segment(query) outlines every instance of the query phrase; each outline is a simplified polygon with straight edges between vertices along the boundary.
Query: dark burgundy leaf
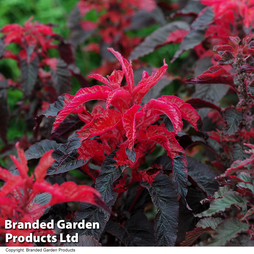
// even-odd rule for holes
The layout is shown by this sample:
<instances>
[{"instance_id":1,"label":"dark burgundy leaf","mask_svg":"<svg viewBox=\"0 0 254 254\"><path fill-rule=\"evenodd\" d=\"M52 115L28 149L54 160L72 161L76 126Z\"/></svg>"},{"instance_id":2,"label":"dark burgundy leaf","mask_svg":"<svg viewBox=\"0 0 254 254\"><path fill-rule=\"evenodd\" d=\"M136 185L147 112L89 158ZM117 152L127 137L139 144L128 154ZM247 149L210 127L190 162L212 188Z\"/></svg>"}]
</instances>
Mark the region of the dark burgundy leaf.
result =
<instances>
[{"instance_id":1,"label":"dark burgundy leaf","mask_svg":"<svg viewBox=\"0 0 254 254\"><path fill-rule=\"evenodd\" d=\"M194 29L198 29L202 27L206 27L208 25L212 22L214 18L214 14L213 9L212 7L207 7L201 11L198 16L195 20L191 25L191 28Z\"/></svg>"},{"instance_id":2,"label":"dark burgundy leaf","mask_svg":"<svg viewBox=\"0 0 254 254\"><path fill-rule=\"evenodd\" d=\"M3 55L5 50L5 48L4 41L0 38L0 60Z\"/></svg>"},{"instance_id":3,"label":"dark burgundy leaf","mask_svg":"<svg viewBox=\"0 0 254 254\"><path fill-rule=\"evenodd\" d=\"M196 109L205 108L211 108L216 110L220 112L221 111L220 107L219 107L212 103L202 99L196 98L192 98L194 99L190 99L185 102L188 103L192 106L192 107Z\"/></svg>"},{"instance_id":4,"label":"dark burgundy leaf","mask_svg":"<svg viewBox=\"0 0 254 254\"><path fill-rule=\"evenodd\" d=\"M177 193L176 193L173 181L166 175L159 173L155 178L152 185L145 181L141 182L141 185L146 188L147 188L154 204L158 210L155 220L154 228L155 230L156 245L161 246L174 246L176 240L178 228L178 218L179 206L177 198Z\"/></svg>"},{"instance_id":5,"label":"dark burgundy leaf","mask_svg":"<svg viewBox=\"0 0 254 254\"><path fill-rule=\"evenodd\" d=\"M7 144L7 134L9 121L10 115L9 104L8 106L7 95L8 84L7 80L2 80L4 81L0 81L0 123L1 121L0 130L0 136L4 142L5 143Z\"/></svg>"},{"instance_id":6,"label":"dark burgundy leaf","mask_svg":"<svg viewBox=\"0 0 254 254\"><path fill-rule=\"evenodd\" d=\"M58 49L60 56L68 65L74 63L74 58L75 58L71 44L65 41L60 41L62 42L58 45Z\"/></svg>"},{"instance_id":7,"label":"dark burgundy leaf","mask_svg":"<svg viewBox=\"0 0 254 254\"><path fill-rule=\"evenodd\" d=\"M36 56L29 64L27 61L22 59L20 64L22 83L21 81L23 91L25 96L26 97L30 95L33 89L37 79L39 67L39 58Z\"/></svg>"},{"instance_id":8,"label":"dark burgundy leaf","mask_svg":"<svg viewBox=\"0 0 254 254\"><path fill-rule=\"evenodd\" d=\"M197 30L192 30L185 36L180 45L171 62L172 62L177 58L184 52L187 50L192 49L196 46L200 44L205 38L205 32L203 29L199 29Z\"/></svg>"},{"instance_id":9,"label":"dark burgundy leaf","mask_svg":"<svg viewBox=\"0 0 254 254\"><path fill-rule=\"evenodd\" d=\"M238 127L242 120L243 115L243 111L238 112L235 108L227 108L224 112L224 117L227 123L227 125L224 130L225 134L229 135L233 135L238 129Z\"/></svg>"},{"instance_id":10,"label":"dark burgundy leaf","mask_svg":"<svg viewBox=\"0 0 254 254\"><path fill-rule=\"evenodd\" d=\"M165 126L166 126L168 131L173 132L174 132L174 127L171 120L168 118L164 118L164 120L163 120L165 124Z\"/></svg>"},{"instance_id":11,"label":"dark burgundy leaf","mask_svg":"<svg viewBox=\"0 0 254 254\"><path fill-rule=\"evenodd\" d=\"M81 120L80 119L77 114L73 115L70 115L66 118L63 121L60 125L58 129L52 134L50 138L53 139L57 140L62 136L68 133L69 133L74 130L78 129L84 125L84 122Z\"/></svg>"},{"instance_id":12,"label":"dark burgundy leaf","mask_svg":"<svg viewBox=\"0 0 254 254\"><path fill-rule=\"evenodd\" d=\"M152 223L148 221L147 217L141 212L137 212L126 221L124 225L129 234L131 239L134 246L155 246L155 242L153 225Z\"/></svg>"},{"instance_id":13,"label":"dark burgundy leaf","mask_svg":"<svg viewBox=\"0 0 254 254\"><path fill-rule=\"evenodd\" d=\"M71 93L71 74L67 67L67 64L61 59L57 59L57 62L56 69L55 71L52 67L51 69L51 73L54 85L54 87L56 90L58 95L62 95L64 93Z\"/></svg>"},{"instance_id":14,"label":"dark burgundy leaf","mask_svg":"<svg viewBox=\"0 0 254 254\"><path fill-rule=\"evenodd\" d=\"M82 74L76 73L72 73L72 75L76 78L79 83L81 87L82 88L91 86L90 85L90 84L85 78Z\"/></svg>"},{"instance_id":15,"label":"dark burgundy leaf","mask_svg":"<svg viewBox=\"0 0 254 254\"><path fill-rule=\"evenodd\" d=\"M107 224L105 230L105 231L118 238L121 242L127 246L134 246L130 235L126 228L123 226L110 220Z\"/></svg>"},{"instance_id":16,"label":"dark burgundy leaf","mask_svg":"<svg viewBox=\"0 0 254 254\"><path fill-rule=\"evenodd\" d=\"M107 156L102 165L99 177L96 179L95 188L101 193L102 197L108 206L112 206L112 200L114 199L115 193L113 189L113 184L121 175L124 167L115 165L118 164L114 158L116 156L116 152L114 151L108 156Z\"/></svg>"},{"instance_id":17,"label":"dark burgundy leaf","mask_svg":"<svg viewBox=\"0 0 254 254\"><path fill-rule=\"evenodd\" d=\"M194 0L190 0L186 2L188 3L184 6L185 7L176 13L178 14L199 14L201 11L205 6L203 5L198 1L198 2Z\"/></svg>"},{"instance_id":18,"label":"dark burgundy leaf","mask_svg":"<svg viewBox=\"0 0 254 254\"><path fill-rule=\"evenodd\" d=\"M27 149L25 153L27 160L36 159L38 159L42 157L46 152L53 149L54 150L58 149L60 145L61 144L56 143L56 141L50 140L43 140L41 141L36 143L30 146L28 150Z\"/></svg>"},{"instance_id":19,"label":"dark burgundy leaf","mask_svg":"<svg viewBox=\"0 0 254 254\"><path fill-rule=\"evenodd\" d=\"M187 157L188 171L188 175L196 182L198 187L202 189L207 195L213 195L215 191L217 191L219 186L217 180L216 182L215 178L217 175L211 168L195 159L190 157Z\"/></svg>"},{"instance_id":20,"label":"dark burgundy leaf","mask_svg":"<svg viewBox=\"0 0 254 254\"><path fill-rule=\"evenodd\" d=\"M220 84L201 84L203 85L197 84L196 87L196 92L191 96L194 98L199 98L210 102L214 104L219 105L219 101L225 96L229 89L229 86L224 85ZM207 109L203 108L205 109L199 109L198 112L202 119L207 116L207 115L210 110L211 109Z\"/></svg>"},{"instance_id":21,"label":"dark burgundy leaf","mask_svg":"<svg viewBox=\"0 0 254 254\"><path fill-rule=\"evenodd\" d=\"M240 144L236 143L235 145L234 143L233 152L234 161L238 160L242 161L250 157L250 154L244 152L249 149L247 148L249 147L244 146Z\"/></svg>"},{"instance_id":22,"label":"dark burgundy leaf","mask_svg":"<svg viewBox=\"0 0 254 254\"><path fill-rule=\"evenodd\" d=\"M146 216L142 213L141 212L137 212L127 220L123 226L119 224L109 221L106 226L106 231L115 236L124 244L127 246L155 246L154 231L153 226L151 222L149 222Z\"/></svg>"},{"instance_id":23,"label":"dark burgundy leaf","mask_svg":"<svg viewBox=\"0 0 254 254\"><path fill-rule=\"evenodd\" d=\"M57 100L53 103L49 105L48 109L43 112L43 116L44 114L47 117L51 117L49 116L56 117L59 111L62 110L65 105L65 101L66 97L65 93L64 95L59 96Z\"/></svg>"},{"instance_id":24,"label":"dark burgundy leaf","mask_svg":"<svg viewBox=\"0 0 254 254\"><path fill-rule=\"evenodd\" d=\"M164 15L160 8L156 7L152 12L149 12L145 10L140 10L138 11L132 16L130 30L138 30L149 26L155 23L155 21L159 23L161 25L165 25L166 21L165 20Z\"/></svg>"},{"instance_id":25,"label":"dark burgundy leaf","mask_svg":"<svg viewBox=\"0 0 254 254\"><path fill-rule=\"evenodd\" d=\"M231 64L233 63L235 59L234 55L230 52L227 51L225 52L221 55L221 59L217 62L219 63L224 64Z\"/></svg>"},{"instance_id":26,"label":"dark burgundy leaf","mask_svg":"<svg viewBox=\"0 0 254 254\"><path fill-rule=\"evenodd\" d=\"M210 233L214 232L211 227L203 228L200 227L196 228L192 231L187 233L185 241L181 243L181 246L191 246L191 245L195 240L204 233L210 232Z\"/></svg>"},{"instance_id":27,"label":"dark burgundy leaf","mask_svg":"<svg viewBox=\"0 0 254 254\"><path fill-rule=\"evenodd\" d=\"M182 153L179 154L174 157L173 170L173 177L177 185L177 190L178 194L182 196L182 197L184 200L187 193L187 166L186 155Z\"/></svg>"},{"instance_id":28,"label":"dark burgundy leaf","mask_svg":"<svg viewBox=\"0 0 254 254\"><path fill-rule=\"evenodd\" d=\"M79 137L78 138L77 133L74 133L73 135L69 137L68 142L60 145L59 146L58 148L53 151L52 157L56 160L53 164L48 170L47 175L51 175L63 173L67 172L73 169L79 168L87 163L87 161L83 161L82 159L78 160L79 154L78 155L77 150L81 145L81 141Z\"/></svg>"},{"instance_id":29,"label":"dark burgundy leaf","mask_svg":"<svg viewBox=\"0 0 254 254\"><path fill-rule=\"evenodd\" d=\"M80 208L75 214L75 218L74 221L81 221L83 218L86 221L94 222L98 222L101 228L97 229L92 229L78 230L74 231L77 232L81 235L88 235L92 236L97 240L101 239L101 235L104 230L105 226L109 219L110 215L109 213L102 209L96 206L89 204L85 203L81 203Z\"/></svg>"},{"instance_id":30,"label":"dark burgundy leaf","mask_svg":"<svg viewBox=\"0 0 254 254\"><path fill-rule=\"evenodd\" d=\"M185 240L186 234L189 231L193 230L197 224L198 220L193 214L199 213L205 210L209 207L208 204L201 204L200 201L206 198L206 196L203 191L196 187L192 185L188 187L188 192L186 198L186 200L191 209L191 210L187 208L185 204L183 202L179 202L179 222L177 239L176 244L178 245Z\"/></svg>"},{"instance_id":31,"label":"dark burgundy leaf","mask_svg":"<svg viewBox=\"0 0 254 254\"><path fill-rule=\"evenodd\" d=\"M136 157L135 151L133 148L132 152L127 146L126 151L126 153L129 159L130 160L134 163L136 159L135 157Z\"/></svg>"},{"instance_id":32,"label":"dark burgundy leaf","mask_svg":"<svg viewBox=\"0 0 254 254\"><path fill-rule=\"evenodd\" d=\"M85 32L81 26L80 22L81 18L82 18L77 4L72 10L69 16L67 21L67 25L70 29L70 35L69 39L72 45L73 45L76 47L80 44L85 42L89 37L91 37L94 31L92 30L86 31Z\"/></svg>"},{"instance_id":33,"label":"dark burgundy leaf","mask_svg":"<svg viewBox=\"0 0 254 254\"><path fill-rule=\"evenodd\" d=\"M109 207L114 204L118 194L114 192L113 187L113 183L121 176L123 168L116 165L116 161L114 158L116 155L115 151L109 155L104 161L102 165L100 175L96 180L95 187L100 193L102 197L105 202ZM86 230L81 233L84 234L88 234L94 237L99 240L109 218L109 214L103 210L95 206L89 205L83 205L81 210L76 213L76 219L77 221L85 218L86 220L91 221L98 221L100 225L100 230Z\"/></svg>"},{"instance_id":34,"label":"dark burgundy leaf","mask_svg":"<svg viewBox=\"0 0 254 254\"><path fill-rule=\"evenodd\" d=\"M134 49L129 58L129 59L133 60L137 59L154 51L156 47L163 44L167 39L170 33L180 29L181 30L189 30L189 26L186 22L180 21L174 21L158 29L150 35L146 37L146 39Z\"/></svg>"}]
</instances>

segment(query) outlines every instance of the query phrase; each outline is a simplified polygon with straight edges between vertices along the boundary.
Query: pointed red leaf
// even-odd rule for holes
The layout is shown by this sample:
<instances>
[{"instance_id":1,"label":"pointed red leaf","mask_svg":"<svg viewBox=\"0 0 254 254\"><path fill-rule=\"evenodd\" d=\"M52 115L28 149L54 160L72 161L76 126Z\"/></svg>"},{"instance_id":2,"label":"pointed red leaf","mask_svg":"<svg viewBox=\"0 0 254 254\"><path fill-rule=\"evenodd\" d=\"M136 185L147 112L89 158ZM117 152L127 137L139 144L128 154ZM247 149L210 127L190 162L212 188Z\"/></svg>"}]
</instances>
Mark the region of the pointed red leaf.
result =
<instances>
[{"instance_id":1,"label":"pointed red leaf","mask_svg":"<svg viewBox=\"0 0 254 254\"><path fill-rule=\"evenodd\" d=\"M79 90L74 97L68 104L64 106L62 110L60 110L57 116L53 125L54 125L53 131L57 128L58 128L60 124L69 114L73 112L74 109L86 102L92 100L106 100L111 89L107 87L103 86L97 86L99 85L88 88L84 88Z\"/></svg>"},{"instance_id":2,"label":"pointed red leaf","mask_svg":"<svg viewBox=\"0 0 254 254\"><path fill-rule=\"evenodd\" d=\"M219 66L212 66L206 71L202 74L195 78L186 81L191 84L225 84L230 86L234 91L238 92L235 87L233 78L231 74L226 71L226 70Z\"/></svg>"},{"instance_id":3,"label":"pointed red leaf","mask_svg":"<svg viewBox=\"0 0 254 254\"><path fill-rule=\"evenodd\" d=\"M132 98L129 92L126 90L122 88L119 88L111 92L108 96L106 104L106 110L108 110L108 109L111 104L117 108L121 112L126 110L129 106L131 102Z\"/></svg>"},{"instance_id":4,"label":"pointed red leaf","mask_svg":"<svg viewBox=\"0 0 254 254\"><path fill-rule=\"evenodd\" d=\"M103 133L116 127L116 126L121 120L121 113L117 112L119 111L109 109L108 112L108 114L99 115L95 115L93 119L90 123L86 125L79 131L78 131L80 139L84 140L90 137L102 134Z\"/></svg>"},{"instance_id":5,"label":"pointed red leaf","mask_svg":"<svg viewBox=\"0 0 254 254\"><path fill-rule=\"evenodd\" d=\"M52 196L50 202L43 207L46 207L65 202L84 202L99 206L106 210L110 212L110 211L107 206L102 199L100 194L98 191L91 187L86 185L85 186L79 185L77 185L73 182L66 182L61 185L56 184L52 185L47 182L35 182L33 188L34 192L37 193L41 193L46 192L51 194Z\"/></svg>"},{"instance_id":6,"label":"pointed red leaf","mask_svg":"<svg viewBox=\"0 0 254 254\"><path fill-rule=\"evenodd\" d=\"M114 70L109 77L108 75L107 77L111 82L116 83L119 85L119 88L123 79L124 73L124 72L120 70Z\"/></svg>"},{"instance_id":7,"label":"pointed red leaf","mask_svg":"<svg viewBox=\"0 0 254 254\"><path fill-rule=\"evenodd\" d=\"M108 48L109 51L112 52L121 64L123 72L124 72L127 84L129 88L129 91L132 92L134 88L134 78L132 66L131 60L129 63L125 58L121 57L123 56L118 52L117 52L112 48Z\"/></svg>"},{"instance_id":8,"label":"pointed red leaf","mask_svg":"<svg viewBox=\"0 0 254 254\"><path fill-rule=\"evenodd\" d=\"M104 150L108 150L106 146L100 143L99 143L95 140L85 140L87 141L83 142L80 148L78 148L77 153L78 151L79 155L78 159L82 159L83 161L87 161L93 158L102 162L105 160ZM109 153L112 151L106 151Z\"/></svg>"},{"instance_id":9,"label":"pointed red leaf","mask_svg":"<svg viewBox=\"0 0 254 254\"><path fill-rule=\"evenodd\" d=\"M175 137L174 133L170 132L164 127L160 126L152 125L146 131L146 132L148 139L153 140L160 144L168 153L168 157L169 156L173 159L175 155L176 155L183 151L183 149L178 142Z\"/></svg>"},{"instance_id":10,"label":"pointed red leaf","mask_svg":"<svg viewBox=\"0 0 254 254\"><path fill-rule=\"evenodd\" d=\"M16 159L14 156L10 155L10 156L18 170L22 178L26 178L28 177L27 174L28 170L29 170L27 166L27 162L25 154L23 150L19 149L19 142L18 144L17 142L16 147L18 150L18 155L20 160Z\"/></svg>"},{"instance_id":11,"label":"pointed red leaf","mask_svg":"<svg viewBox=\"0 0 254 254\"><path fill-rule=\"evenodd\" d=\"M136 130L135 125L136 125L135 118L137 112L140 107L139 105L135 104L132 107L124 113L122 118L123 124L124 130L125 128L127 139L128 137L128 148L131 150L133 150L136 133Z\"/></svg>"},{"instance_id":12,"label":"pointed red leaf","mask_svg":"<svg viewBox=\"0 0 254 254\"><path fill-rule=\"evenodd\" d=\"M120 87L120 84L119 83L111 82L106 78L99 74L92 74L87 77L92 78L93 78L103 83L113 89L116 89Z\"/></svg>"},{"instance_id":13,"label":"pointed red leaf","mask_svg":"<svg viewBox=\"0 0 254 254\"><path fill-rule=\"evenodd\" d=\"M181 99L175 96L170 96L164 95L166 96L162 96L157 100L162 100L168 103L175 104L178 106L181 113L183 119L184 119L194 126L194 127L198 132L199 130L199 124L201 123L201 119L197 112L196 111L190 104L186 103Z\"/></svg>"},{"instance_id":14,"label":"pointed red leaf","mask_svg":"<svg viewBox=\"0 0 254 254\"><path fill-rule=\"evenodd\" d=\"M217 110L219 113L221 110L221 108L214 104L208 101L201 99L197 98L193 98L186 101L186 103L190 104L193 108L197 109L204 108L211 108Z\"/></svg>"},{"instance_id":15,"label":"pointed red leaf","mask_svg":"<svg viewBox=\"0 0 254 254\"><path fill-rule=\"evenodd\" d=\"M165 62L165 58L164 60L164 64L155 74L153 73L150 77L146 74L148 73L143 73L143 75L142 79L135 88L133 92L134 101L138 104L140 104L141 103L143 98L150 89L160 80L166 71L168 66Z\"/></svg>"},{"instance_id":16,"label":"pointed red leaf","mask_svg":"<svg viewBox=\"0 0 254 254\"><path fill-rule=\"evenodd\" d=\"M149 115L164 114L166 114L171 121L173 125L175 134L182 131L182 128L183 124L181 118L181 113L177 106L168 102L156 99L152 99L146 104L145 104L142 110L142 111L146 111L150 110ZM153 111L154 109L154 113Z\"/></svg>"},{"instance_id":17,"label":"pointed red leaf","mask_svg":"<svg viewBox=\"0 0 254 254\"><path fill-rule=\"evenodd\" d=\"M36 181L44 181L44 179L47 173L47 169L52 165L55 160L55 159L52 158L52 154L54 150L49 150L51 151L47 151L41 158L38 165L37 166L34 171L35 177L36 177Z\"/></svg>"},{"instance_id":18,"label":"pointed red leaf","mask_svg":"<svg viewBox=\"0 0 254 254\"><path fill-rule=\"evenodd\" d=\"M12 175L8 170L0 168L0 179L4 180L5 182L4 186L0 188L0 197L3 197L7 195L11 192L15 190L18 186L22 186L25 182L25 179L23 179L18 175Z\"/></svg>"}]
</instances>

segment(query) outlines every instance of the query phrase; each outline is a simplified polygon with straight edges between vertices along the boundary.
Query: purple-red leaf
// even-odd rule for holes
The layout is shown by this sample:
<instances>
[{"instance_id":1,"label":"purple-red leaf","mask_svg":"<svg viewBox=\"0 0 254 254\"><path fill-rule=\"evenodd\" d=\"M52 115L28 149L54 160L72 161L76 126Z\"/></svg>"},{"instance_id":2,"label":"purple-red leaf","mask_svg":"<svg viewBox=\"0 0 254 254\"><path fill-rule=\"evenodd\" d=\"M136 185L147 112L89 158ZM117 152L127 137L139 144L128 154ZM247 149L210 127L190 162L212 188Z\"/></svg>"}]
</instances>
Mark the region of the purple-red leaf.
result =
<instances>
[{"instance_id":1,"label":"purple-red leaf","mask_svg":"<svg viewBox=\"0 0 254 254\"><path fill-rule=\"evenodd\" d=\"M238 92L235 87L233 78L231 74L226 71L226 70L219 66L212 66L206 71L202 74L195 78L186 81L191 84L225 84L230 86L234 91Z\"/></svg>"},{"instance_id":2,"label":"purple-red leaf","mask_svg":"<svg viewBox=\"0 0 254 254\"><path fill-rule=\"evenodd\" d=\"M186 103L181 99L175 96L170 96L164 95L166 96L162 96L157 100L161 100L167 103L174 104L178 107L181 113L183 119L184 119L194 126L194 128L198 131L200 131L200 129L201 119L197 112L196 111L190 104Z\"/></svg>"},{"instance_id":3,"label":"purple-red leaf","mask_svg":"<svg viewBox=\"0 0 254 254\"><path fill-rule=\"evenodd\" d=\"M176 106L172 103L171 105L171 103L156 99L152 99L143 107L142 111L148 111L147 114L147 116L154 116L160 114L166 114L171 121L174 127L174 133L177 134L177 133L182 131L182 128L183 124L181 118L181 113L177 106Z\"/></svg>"},{"instance_id":4,"label":"purple-red leaf","mask_svg":"<svg viewBox=\"0 0 254 254\"><path fill-rule=\"evenodd\" d=\"M141 103L143 98L150 89L160 80L166 71L168 66L164 59L164 65L154 74L153 74L149 77L147 73L143 73L146 75L143 75L142 79L135 88L133 92L134 101L138 104L140 104Z\"/></svg>"},{"instance_id":5,"label":"purple-red leaf","mask_svg":"<svg viewBox=\"0 0 254 254\"><path fill-rule=\"evenodd\" d=\"M115 55L115 56L121 64L122 68L123 71L126 79L127 84L129 88L129 91L132 92L134 88L134 78L132 66L131 60L129 63L124 57L123 59L122 55L118 52L117 52L112 48L108 48L109 51Z\"/></svg>"},{"instance_id":6,"label":"purple-red leaf","mask_svg":"<svg viewBox=\"0 0 254 254\"><path fill-rule=\"evenodd\" d=\"M62 110L60 110L57 116L53 125L54 125L53 131L58 127L63 120L64 119L71 113L72 113L74 109L88 101L93 100L105 100L106 102L109 93L111 89L107 87L103 86L97 86L99 85L88 88L84 88L79 90L76 94L74 98L68 104L64 106Z\"/></svg>"},{"instance_id":7,"label":"purple-red leaf","mask_svg":"<svg viewBox=\"0 0 254 254\"><path fill-rule=\"evenodd\" d=\"M95 115L93 119L90 123L86 125L79 131L78 131L80 139L84 140L90 137L102 134L103 133L116 127L116 126L121 120L121 113L117 112L119 111L109 109L107 114L99 115Z\"/></svg>"},{"instance_id":8,"label":"purple-red leaf","mask_svg":"<svg viewBox=\"0 0 254 254\"><path fill-rule=\"evenodd\" d=\"M135 116L137 112L140 107L139 105L135 104L131 107L131 108L124 113L122 118L123 126L126 132L126 135L128 139L128 148L131 150L133 150L134 143L136 135L136 130L135 126L136 124L135 120Z\"/></svg>"}]
</instances>

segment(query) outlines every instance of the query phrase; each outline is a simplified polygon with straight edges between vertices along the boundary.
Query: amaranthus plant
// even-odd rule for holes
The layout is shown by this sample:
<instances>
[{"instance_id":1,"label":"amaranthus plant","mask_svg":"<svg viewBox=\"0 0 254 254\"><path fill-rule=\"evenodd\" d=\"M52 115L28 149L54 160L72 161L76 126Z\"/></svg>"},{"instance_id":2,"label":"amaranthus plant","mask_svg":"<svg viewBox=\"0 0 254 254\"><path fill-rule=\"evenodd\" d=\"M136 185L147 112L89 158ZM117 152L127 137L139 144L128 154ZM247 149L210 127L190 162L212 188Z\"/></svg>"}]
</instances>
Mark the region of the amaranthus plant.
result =
<instances>
[{"instance_id":1,"label":"amaranthus plant","mask_svg":"<svg viewBox=\"0 0 254 254\"><path fill-rule=\"evenodd\" d=\"M91 204L100 206L110 212L101 198L100 193L93 188L89 186L76 185L74 182L66 182L60 185L56 183L53 185L49 182L45 180L47 170L55 161L52 157L53 150L47 151L41 158L39 163L30 177L28 173L27 159L23 150L19 148L19 144L17 142L16 147L18 151L19 160L11 155L11 157L17 169L17 172L11 172L6 169L0 168L0 178L5 182L0 191L0 203L1 207L0 214L0 228L1 244L5 245L5 234L10 233L15 236L27 236L31 233L38 235L56 234L55 230L29 229L31 230L11 229L5 229L5 220L10 220L13 222L33 222L41 218L47 208L59 203L75 201L78 202L86 202ZM32 246L35 244L25 242L23 243L11 241L6 244L9 246L17 246L21 245Z\"/></svg>"},{"instance_id":2,"label":"amaranthus plant","mask_svg":"<svg viewBox=\"0 0 254 254\"><path fill-rule=\"evenodd\" d=\"M31 134L34 127L34 118L51 103L55 102L57 97L63 93L70 93L72 86L72 76L76 77L81 81L81 85L87 85L86 81L79 72L79 70L74 64L74 57L71 45L65 41L62 37L54 33L51 25L47 24L41 24L37 21L33 22L31 17L23 26L16 24L9 24L3 27L0 31L3 35L0 39L0 59L12 59L17 62L17 66L21 73L21 77L10 77L0 74L1 101L0 103L1 107L0 120L2 123L0 129L0 136L6 146L2 150L3 153L15 146L15 141L7 138L9 122L12 120L16 123L20 121L24 122L24 133L28 136L28 140L23 136L21 143L24 148L28 148L31 143L48 137L47 128L48 122L44 122L40 128L40 123L41 119L38 119L33 138ZM11 111L8 102L9 97L16 101L16 105L12 106ZM57 50L60 58L52 58L52 49ZM17 90L22 92L21 96L16 92ZM18 49L18 53L14 52ZM41 133L37 130L41 129Z\"/></svg>"},{"instance_id":3,"label":"amaranthus plant","mask_svg":"<svg viewBox=\"0 0 254 254\"><path fill-rule=\"evenodd\" d=\"M251 157L244 160L236 160L226 172L218 177L217 178L221 185L218 191L207 199L203 200L203 202L209 202L210 206L209 209L196 215L197 217L202 218L197 224L195 230L187 233L186 239L181 245L190 245L194 243L204 246L221 246L225 245L230 246L239 245L246 246L253 246L253 240L254 226L253 219L254 209L253 205L254 197L254 180L253 176L254 156L254 146L250 144L245 144L250 150L245 152Z\"/></svg>"},{"instance_id":4,"label":"amaranthus plant","mask_svg":"<svg viewBox=\"0 0 254 254\"><path fill-rule=\"evenodd\" d=\"M112 74L106 78L98 74L89 75L104 84L88 88L82 88L73 96L67 94L60 96L57 102L49 106L44 115L48 117L55 117L54 126L51 137L60 136L65 125L72 122L72 118L77 116L84 124L69 137L67 143L59 144L52 140L44 140L30 147L26 152L27 159L34 159L39 158L41 154L52 148L55 150L52 155L57 161L49 168L47 175L55 175L62 174L74 169L79 168L94 181L96 190L100 192L107 205L117 216L110 216L103 209L90 205L85 205L74 215L77 221L83 219L99 221L101 227L100 230L83 230L80 234L91 235L103 243L107 233L115 236L109 244L116 244L119 240L126 245L175 245L179 224L179 200L181 209L190 210L186 197L188 189L187 184L188 178L191 177L193 186L202 186L201 197L206 197L206 193L212 193L217 189L217 185L213 181L214 173L203 164L199 164L200 174L194 173L194 162L190 158L187 166L187 159L184 150L176 140L182 136L183 119L190 123L196 132L205 135L201 130L202 123L200 117L192 106L175 96L162 96L157 99L153 99L142 105L142 100L148 91L160 80L167 70L166 63L155 73L150 76L144 71L141 81L134 85L132 64L111 48L108 50L113 53L122 66L122 70L114 70ZM167 156L160 158L148 165L147 158L155 149L157 144L165 149ZM158 211L154 221L154 226L149 222L144 214L144 209L152 203ZM87 102L97 100L98 102L91 107ZM123 230L131 234L127 238L123 235ZM179 230L182 239L186 231ZM189 195L189 200L193 203L193 198ZM190 213L190 222L194 218ZM134 226L139 228L137 233ZM145 233L140 235L139 230ZM202 206L197 208L202 211ZM192 221L187 228L191 227Z\"/></svg>"}]
</instances>

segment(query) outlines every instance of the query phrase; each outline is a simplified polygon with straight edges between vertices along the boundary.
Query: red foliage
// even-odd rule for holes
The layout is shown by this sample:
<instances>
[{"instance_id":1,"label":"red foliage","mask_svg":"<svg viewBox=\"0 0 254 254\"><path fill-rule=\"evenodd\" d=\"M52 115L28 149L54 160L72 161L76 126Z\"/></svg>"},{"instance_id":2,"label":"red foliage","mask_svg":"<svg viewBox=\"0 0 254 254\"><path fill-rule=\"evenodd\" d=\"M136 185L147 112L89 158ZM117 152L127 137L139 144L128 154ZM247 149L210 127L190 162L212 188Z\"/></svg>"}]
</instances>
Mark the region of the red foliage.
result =
<instances>
[{"instance_id":1,"label":"red foliage","mask_svg":"<svg viewBox=\"0 0 254 254\"><path fill-rule=\"evenodd\" d=\"M6 169L0 168L0 177L5 183L0 191L0 202L1 206L0 215L0 234L10 233L14 235L21 235L25 236L32 232L36 234L46 235L47 234L55 234L54 230L50 231L36 230L34 229L28 230L10 229L12 230L3 229L5 224L5 220L11 220L14 222L33 222L41 218L46 208L59 203L75 201L78 202L84 202L99 206L110 212L101 197L100 193L93 188L89 186L76 185L74 182L66 182L61 185L56 184L52 185L49 182L45 181L47 170L55 160L51 157L53 150L46 152L41 158L39 163L30 177L28 174L28 168L25 153L19 147L18 142L17 145L19 160L12 156L11 157L18 170L18 174L13 174ZM35 198L43 193L47 193L51 195L51 197L47 203L43 205L39 203L36 203ZM10 241L7 245L12 246L20 245L19 242ZM33 243L24 243L24 245L29 245L33 246Z\"/></svg>"}]
</instances>

